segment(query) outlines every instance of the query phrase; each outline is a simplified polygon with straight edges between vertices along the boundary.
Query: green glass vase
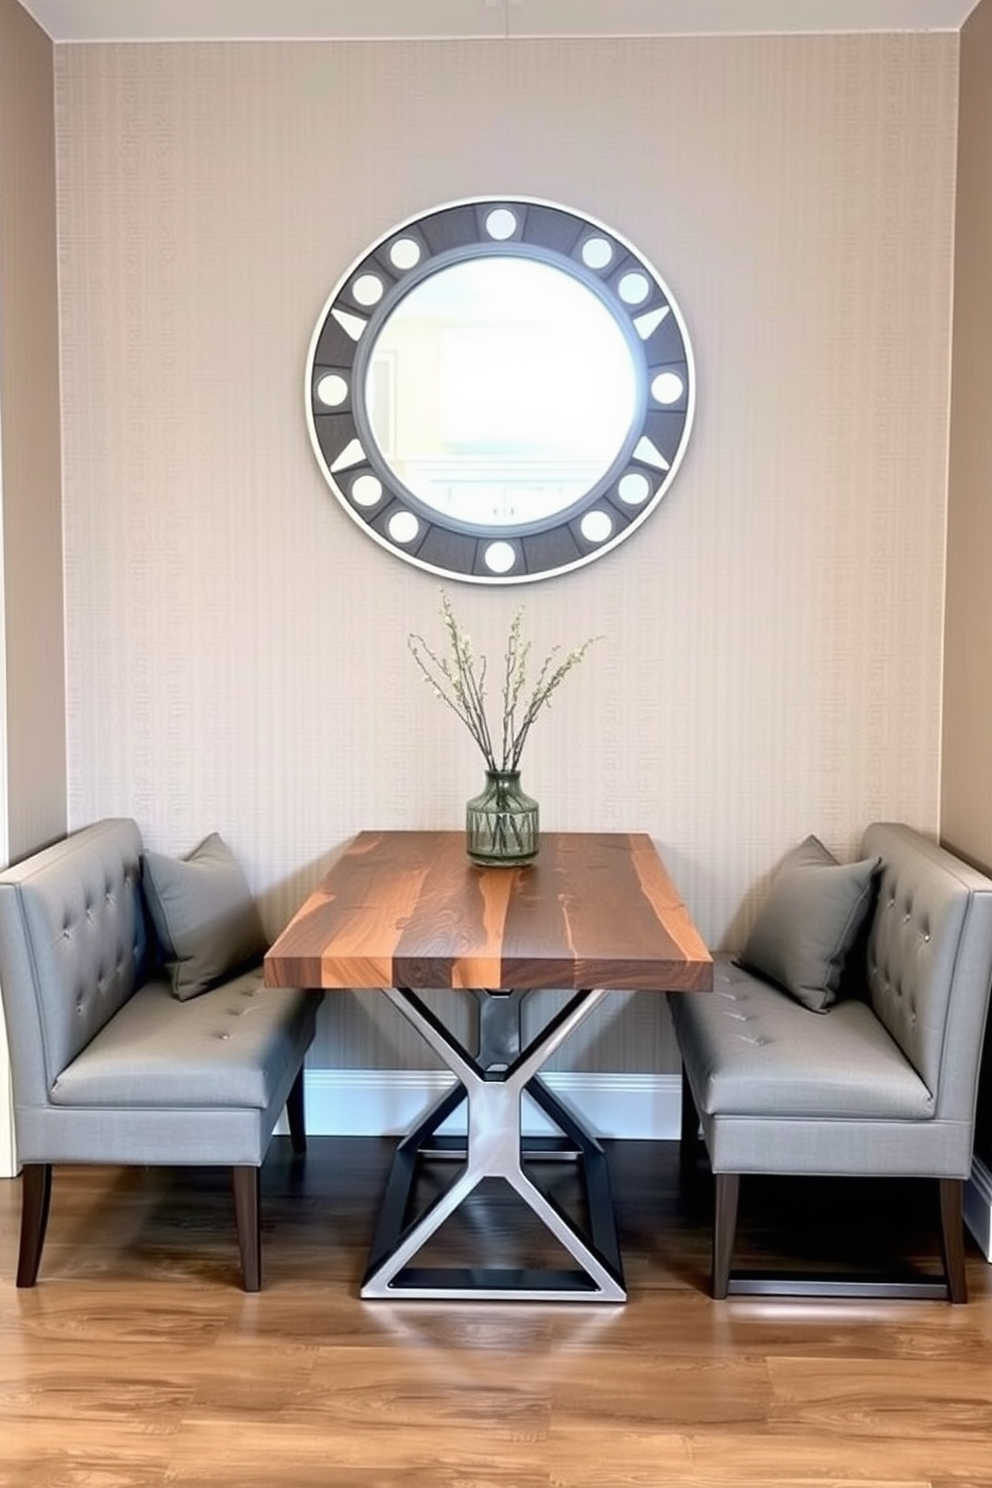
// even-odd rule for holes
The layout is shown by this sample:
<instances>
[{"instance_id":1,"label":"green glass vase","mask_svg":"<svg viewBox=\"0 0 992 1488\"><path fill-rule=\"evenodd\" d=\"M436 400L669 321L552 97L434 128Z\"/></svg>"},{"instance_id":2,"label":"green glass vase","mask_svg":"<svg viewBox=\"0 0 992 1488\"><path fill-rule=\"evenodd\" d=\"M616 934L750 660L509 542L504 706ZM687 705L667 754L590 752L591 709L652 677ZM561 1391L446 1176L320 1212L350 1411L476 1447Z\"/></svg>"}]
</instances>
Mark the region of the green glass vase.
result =
<instances>
[{"instance_id":1,"label":"green glass vase","mask_svg":"<svg viewBox=\"0 0 992 1488\"><path fill-rule=\"evenodd\" d=\"M532 862L537 855L539 847L539 805L520 788L519 771L486 770L486 788L477 796L468 801L466 807L466 846L469 859L478 866L515 867Z\"/></svg>"}]
</instances>

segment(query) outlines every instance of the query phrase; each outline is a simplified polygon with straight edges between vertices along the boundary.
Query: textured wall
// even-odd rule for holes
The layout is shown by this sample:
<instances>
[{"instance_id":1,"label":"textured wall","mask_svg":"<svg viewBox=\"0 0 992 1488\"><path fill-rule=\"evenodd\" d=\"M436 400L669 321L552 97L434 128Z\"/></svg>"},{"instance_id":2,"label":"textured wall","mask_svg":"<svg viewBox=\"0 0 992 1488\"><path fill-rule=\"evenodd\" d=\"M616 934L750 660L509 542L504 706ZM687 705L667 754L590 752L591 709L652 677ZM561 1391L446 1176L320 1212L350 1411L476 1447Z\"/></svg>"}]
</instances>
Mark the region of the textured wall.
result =
<instances>
[{"instance_id":1,"label":"textured wall","mask_svg":"<svg viewBox=\"0 0 992 1488\"><path fill-rule=\"evenodd\" d=\"M372 545L337 507L322 481L305 432L303 381L308 338L330 288L363 246L405 216L464 195L519 192L587 210L635 241L673 287L694 339L700 397L685 465L663 504L633 541L578 573L515 591L452 586L477 648L496 653L518 600L537 648L604 634L531 735L524 776L550 828L648 829L656 839L711 944L740 937L767 871L808 830L848 854L867 819L893 816L936 830L958 37L952 35L636 41L67 46L56 53L63 352L70 816L75 825L109 811L136 814L151 845L182 852L215 827L232 842L276 931L340 844L361 827L456 826L482 775L469 738L421 685L404 645L408 630L436 630L437 582ZM375 997L337 999L329 1009L317 1062L362 1066L420 1061L419 1047ZM597 1049L567 1055L609 1069L675 1068L663 1008L619 998L601 1022Z\"/></svg>"},{"instance_id":2,"label":"textured wall","mask_svg":"<svg viewBox=\"0 0 992 1488\"><path fill-rule=\"evenodd\" d=\"M3 512L0 551L0 695L3 708L0 741L0 858L20 857L65 831L66 789L58 331L52 45L15 0L0 0L0 508ZM0 1016L0 1176L15 1170L6 1039Z\"/></svg>"},{"instance_id":3,"label":"textured wall","mask_svg":"<svg viewBox=\"0 0 992 1488\"><path fill-rule=\"evenodd\" d=\"M21 857L64 832L66 820L66 768L60 443L53 52L48 38L14 0L0 0L0 428L2 435L3 570L6 685L7 846L11 857Z\"/></svg>"},{"instance_id":4,"label":"textured wall","mask_svg":"<svg viewBox=\"0 0 992 1488\"><path fill-rule=\"evenodd\" d=\"M946 840L992 869L992 692L987 661L992 643L992 592L989 585L989 558L992 553L992 426L992 368L989 357L992 327L992 122L992 6L986 3L977 8L961 33L960 136L957 177L953 387L950 448L941 831Z\"/></svg>"},{"instance_id":5,"label":"textured wall","mask_svg":"<svg viewBox=\"0 0 992 1488\"><path fill-rule=\"evenodd\" d=\"M955 295L950 456L941 813L940 824L943 839L988 870L992 870L992 687L988 660L992 643L992 594L989 583L989 561L992 554L992 370L988 351L992 338L992 288L989 275L992 249L992 8L987 0L975 10L961 34L960 110L955 257ZM992 1067L986 1054L976 1147L987 1166L992 1166ZM986 1045L992 1050L992 1029Z\"/></svg>"}]
</instances>

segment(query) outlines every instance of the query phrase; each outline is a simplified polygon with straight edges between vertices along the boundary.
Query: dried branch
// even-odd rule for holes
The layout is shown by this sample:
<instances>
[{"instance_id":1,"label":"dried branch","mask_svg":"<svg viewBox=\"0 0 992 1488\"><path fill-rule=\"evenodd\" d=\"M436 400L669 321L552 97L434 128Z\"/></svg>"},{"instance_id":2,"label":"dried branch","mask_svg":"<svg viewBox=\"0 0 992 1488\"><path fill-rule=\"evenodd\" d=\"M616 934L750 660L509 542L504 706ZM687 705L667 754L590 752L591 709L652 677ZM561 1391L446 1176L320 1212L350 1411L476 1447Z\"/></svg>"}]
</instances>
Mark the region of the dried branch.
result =
<instances>
[{"instance_id":1,"label":"dried branch","mask_svg":"<svg viewBox=\"0 0 992 1488\"><path fill-rule=\"evenodd\" d=\"M524 744L535 719L571 670L583 659L587 651L600 637L589 637L555 666L561 647L555 645L542 664L535 683L525 702L531 642L522 638L523 606L516 611L509 630L504 658L502 697L501 754L497 763L486 711L487 659L475 660L469 636L461 629L446 593L441 590L441 611L451 656L439 656L418 633L408 635L408 647L434 694L460 718L480 749L488 770L518 771Z\"/></svg>"}]
</instances>

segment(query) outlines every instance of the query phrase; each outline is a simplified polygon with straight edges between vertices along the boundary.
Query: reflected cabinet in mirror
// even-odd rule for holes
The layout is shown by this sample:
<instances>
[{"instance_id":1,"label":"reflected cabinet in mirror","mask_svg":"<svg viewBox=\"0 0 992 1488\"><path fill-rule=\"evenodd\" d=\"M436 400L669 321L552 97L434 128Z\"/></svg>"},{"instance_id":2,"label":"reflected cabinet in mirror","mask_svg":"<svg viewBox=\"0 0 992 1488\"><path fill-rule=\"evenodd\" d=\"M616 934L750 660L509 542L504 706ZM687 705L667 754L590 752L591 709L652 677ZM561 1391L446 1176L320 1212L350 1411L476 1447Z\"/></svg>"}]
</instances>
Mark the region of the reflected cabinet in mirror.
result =
<instances>
[{"instance_id":1,"label":"reflected cabinet in mirror","mask_svg":"<svg viewBox=\"0 0 992 1488\"><path fill-rule=\"evenodd\" d=\"M446 577L491 584L520 583L566 572L610 551L639 528L664 496L683 458L692 423L695 393L692 355L682 315L660 276L622 236L574 210L522 198L466 200L437 208L391 229L346 272L323 307L309 347L306 386L307 425L323 476L349 515L376 541L412 564Z\"/></svg>"}]
</instances>

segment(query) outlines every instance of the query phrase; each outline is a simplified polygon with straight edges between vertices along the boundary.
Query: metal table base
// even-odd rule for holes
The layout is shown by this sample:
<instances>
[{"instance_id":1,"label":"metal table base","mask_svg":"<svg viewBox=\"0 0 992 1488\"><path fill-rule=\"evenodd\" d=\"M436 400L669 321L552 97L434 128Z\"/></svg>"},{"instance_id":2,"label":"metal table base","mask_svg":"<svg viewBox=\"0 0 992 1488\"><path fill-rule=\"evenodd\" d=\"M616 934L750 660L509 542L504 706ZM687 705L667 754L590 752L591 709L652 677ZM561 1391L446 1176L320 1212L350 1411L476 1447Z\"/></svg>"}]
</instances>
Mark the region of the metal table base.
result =
<instances>
[{"instance_id":1,"label":"metal table base","mask_svg":"<svg viewBox=\"0 0 992 1488\"><path fill-rule=\"evenodd\" d=\"M371 1299L389 1298L623 1302L626 1298L606 1156L600 1144L545 1086L537 1071L605 995L604 990L581 990L524 1045L520 1024L524 992L475 991L479 1007L479 1050L474 1057L412 989L382 989L456 1077L456 1083L396 1147L360 1296ZM504 1180L577 1264L573 1267L551 1268L415 1266L415 1258L437 1231L487 1177ZM574 1160L584 1181L588 1229L586 1234L534 1180L526 1167L539 1160ZM419 1214L410 1214L421 1163L428 1157L454 1159L460 1166L450 1185ZM559 1131L559 1137L525 1138L521 1129L524 1091ZM438 1136L439 1127L467 1102L467 1136Z\"/></svg>"}]
</instances>

